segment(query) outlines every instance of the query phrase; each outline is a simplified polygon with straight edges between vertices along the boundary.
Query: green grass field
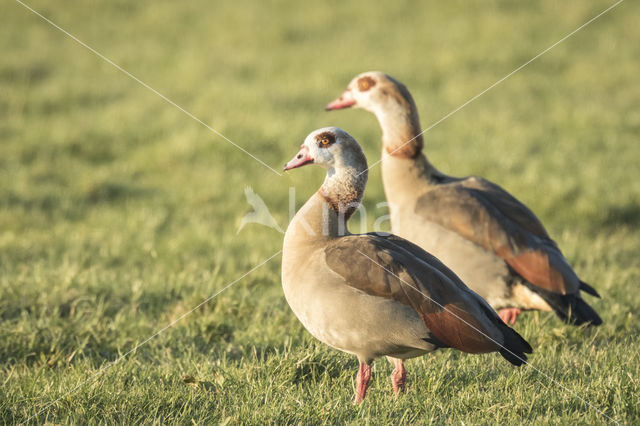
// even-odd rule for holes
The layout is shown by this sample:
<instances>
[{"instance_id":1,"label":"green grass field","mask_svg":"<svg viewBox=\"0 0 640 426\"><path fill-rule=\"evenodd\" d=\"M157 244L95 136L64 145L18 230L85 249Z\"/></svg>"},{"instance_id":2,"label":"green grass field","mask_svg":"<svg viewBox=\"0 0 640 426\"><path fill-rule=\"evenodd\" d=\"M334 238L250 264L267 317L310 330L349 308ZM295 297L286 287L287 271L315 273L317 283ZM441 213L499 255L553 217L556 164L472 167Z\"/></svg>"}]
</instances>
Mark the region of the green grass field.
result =
<instances>
[{"instance_id":1,"label":"green grass field","mask_svg":"<svg viewBox=\"0 0 640 426\"><path fill-rule=\"evenodd\" d=\"M595 330L566 326L550 313L524 314L515 328L535 347L530 366L515 370L497 354L475 356L444 350L408 362L408 393L394 401L388 379L392 367L383 359L376 363L370 393L361 407L352 404L357 361L312 339L292 314L281 291L279 255L114 364L119 357L281 249L282 233L253 223L236 233L242 217L251 210L243 196L247 185L263 198L282 227L287 226L289 187L295 187L298 207L320 186L324 171L311 167L278 176L13 1L4 0L0 20L0 422L5 423L318 423L531 423L554 424L640 422L640 290L640 111L638 3L627 0L426 134L426 152L439 169L453 175L481 174L506 188L536 211L581 277L599 290L602 300L589 299L606 323ZM31 6L279 171L312 129L332 124L346 129L363 144L371 164L379 158L380 131L373 115L360 111L325 113L322 106L340 94L352 77L365 70L382 69L407 84L419 107L425 128L609 6L605 1L394 2L383 7L369 2L158 2L49 2L34 0ZM384 198L379 167L372 169L364 204L371 213Z\"/></svg>"}]
</instances>

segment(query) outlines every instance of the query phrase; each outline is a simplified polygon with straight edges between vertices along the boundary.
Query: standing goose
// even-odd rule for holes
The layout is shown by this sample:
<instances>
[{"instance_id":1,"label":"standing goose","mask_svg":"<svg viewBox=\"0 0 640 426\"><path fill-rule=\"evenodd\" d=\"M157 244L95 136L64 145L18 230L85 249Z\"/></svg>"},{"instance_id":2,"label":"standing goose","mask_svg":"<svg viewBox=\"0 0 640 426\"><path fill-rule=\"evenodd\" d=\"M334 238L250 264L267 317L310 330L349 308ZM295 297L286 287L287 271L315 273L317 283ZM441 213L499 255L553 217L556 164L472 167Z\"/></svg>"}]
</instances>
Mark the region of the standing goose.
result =
<instances>
[{"instance_id":1,"label":"standing goose","mask_svg":"<svg viewBox=\"0 0 640 426\"><path fill-rule=\"evenodd\" d=\"M441 348L449 347L471 353L498 352L512 364L521 365L531 351L529 344L518 334L506 325L482 298L467 288L455 274L435 258L417 246L397 236L370 234L353 235L346 229L346 222L361 202L367 179L367 163L361 148L351 136L339 128L331 127L313 131L305 140L299 152L283 169L288 170L314 163L328 170L322 187L308 200L291 221L284 238L282 276L285 297L296 316L313 336L332 347L357 356L360 364L357 376L356 402L361 402L365 396L371 373L371 363L376 358L386 355L395 367L391 380L396 396L404 387L406 378L403 360Z\"/></svg>"},{"instance_id":2,"label":"standing goose","mask_svg":"<svg viewBox=\"0 0 640 426\"><path fill-rule=\"evenodd\" d=\"M443 174L433 166L422 152L423 139L416 106L411 95L404 85L382 72L366 72L354 78L340 97L327 105L325 109L362 108L375 114L382 129L382 172L384 189L390 208L392 230L396 234L410 240L436 256L494 308L505 322L514 324L522 310L553 310L563 321L574 324L602 324L600 317L581 297L580 290L599 297L594 289L579 279L537 217L523 204L499 186L480 177L455 178Z\"/></svg>"}]
</instances>

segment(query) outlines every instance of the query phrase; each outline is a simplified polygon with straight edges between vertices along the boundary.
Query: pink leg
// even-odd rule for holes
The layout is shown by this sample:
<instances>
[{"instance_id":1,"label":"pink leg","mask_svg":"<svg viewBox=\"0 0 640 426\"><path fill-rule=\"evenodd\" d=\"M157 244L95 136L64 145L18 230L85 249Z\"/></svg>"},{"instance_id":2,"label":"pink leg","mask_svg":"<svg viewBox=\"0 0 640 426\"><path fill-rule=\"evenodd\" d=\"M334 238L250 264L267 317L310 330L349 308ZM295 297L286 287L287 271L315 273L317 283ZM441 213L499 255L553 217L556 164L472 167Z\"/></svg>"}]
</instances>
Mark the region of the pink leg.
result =
<instances>
[{"instance_id":1,"label":"pink leg","mask_svg":"<svg viewBox=\"0 0 640 426\"><path fill-rule=\"evenodd\" d=\"M522 312L521 309L513 308L507 308L503 309L499 309L498 313L501 319L507 324L515 325L518 315Z\"/></svg>"},{"instance_id":2,"label":"pink leg","mask_svg":"<svg viewBox=\"0 0 640 426\"><path fill-rule=\"evenodd\" d=\"M355 403L361 403L365 397L368 385L371 375L371 366L368 364L360 361L358 374L357 375L356 392L355 399Z\"/></svg>"},{"instance_id":3,"label":"pink leg","mask_svg":"<svg viewBox=\"0 0 640 426\"><path fill-rule=\"evenodd\" d=\"M391 379L393 390L396 397L399 393L404 392L405 388L406 378L406 372L402 359L391 358L388 360L392 361L395 367L391 375Z\"/></svg>"}]
</instances>

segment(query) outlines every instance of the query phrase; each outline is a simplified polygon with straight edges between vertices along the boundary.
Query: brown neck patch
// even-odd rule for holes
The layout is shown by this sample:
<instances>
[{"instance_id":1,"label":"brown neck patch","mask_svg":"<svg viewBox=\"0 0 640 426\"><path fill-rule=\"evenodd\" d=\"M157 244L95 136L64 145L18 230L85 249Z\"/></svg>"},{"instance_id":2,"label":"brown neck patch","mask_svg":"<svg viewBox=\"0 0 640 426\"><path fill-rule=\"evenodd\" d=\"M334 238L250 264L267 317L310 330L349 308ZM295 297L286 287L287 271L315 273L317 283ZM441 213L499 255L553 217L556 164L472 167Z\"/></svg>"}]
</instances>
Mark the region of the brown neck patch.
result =
<instances>
[{"instance_id":1,"label":"brown neck patch","mask_svg":"<svg viewBox=\"0 0 640 426\"><path fill-rule=\"evenodd\" d=\"M340 216L344 217L344 221L346 222L358 208L360 203L360 197L355 190L353 193L345 194L341 194L341 196L336 196L330 193L322 186L318 192L333 211L334 211Z\"/></svg>"},{"instance_id":2,"label":"brown neck patch","mask_svg":"<svg viewBox=\"0 0 640 426\"><path fill-rule=\"evenodd\" d=\"M394 81L395 85L386 92L401 108L402 112L400 116L395 118L396 125L390 128L390 138L393 140L385 140L384 145L386 152L390 155L401 158L417 158L421 153L424 145L421 127L417 110L414 100L407 88L401 83Z\"/></svg>"},{"instance_id":3,"label":"brown neck patch","mask_svg":"<svg viewBox=\"0 0 640 426\"><path fill-rule=\"evenodd\" d=\"M417 157L421 154L423 147L423 141L422 134L399 144L395 146L388 144L384 145L385 150L389 155L400 158L412 159Z\"/></svg>"},{"instance_id":4,"label":"brown neck patch","mask_svg":"<svg viewBox=\"0 0 640 426\"><path fill-rule=\"evenodd\" d=\"M336 212L339 217L344 217L345 223L358 208L363 197L368 175L366 171L348 179L332 180L326 181L321 187L318 192L332 210Z\"/></svg>"}]
</instances>

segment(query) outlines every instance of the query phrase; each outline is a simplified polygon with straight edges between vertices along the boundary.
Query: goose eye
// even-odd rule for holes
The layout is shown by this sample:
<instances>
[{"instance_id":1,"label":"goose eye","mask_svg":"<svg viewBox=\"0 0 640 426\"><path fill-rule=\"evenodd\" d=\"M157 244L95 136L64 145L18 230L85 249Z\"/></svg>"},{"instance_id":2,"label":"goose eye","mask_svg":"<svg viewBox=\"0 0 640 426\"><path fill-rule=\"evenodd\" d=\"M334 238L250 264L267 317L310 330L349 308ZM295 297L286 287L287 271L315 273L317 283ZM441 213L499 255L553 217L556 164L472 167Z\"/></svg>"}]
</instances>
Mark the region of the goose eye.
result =
<instances>
[{"instance_id":1,"label":"goose eye","mask_svg":"<svg viewBox=\"0 0 640 426\"><path fill-rule=\"evenodd\" d=\"M326 148L333 144L335 142L335 138L332 134L328 133L319 134L316 138L318 145L321 148Z\"/></svg>"},{"instance_id":2,"label":"goose eye","mask_svg":"<svg viewBox=\"0 0 640 426\"><path fill-rule=\"evenodd\" d=\"M359 91L366 91L373 87L376 83L374 79L368 76L366 76L359 79L358 78L357 84Z\"/></svg>"}]
</instances>

